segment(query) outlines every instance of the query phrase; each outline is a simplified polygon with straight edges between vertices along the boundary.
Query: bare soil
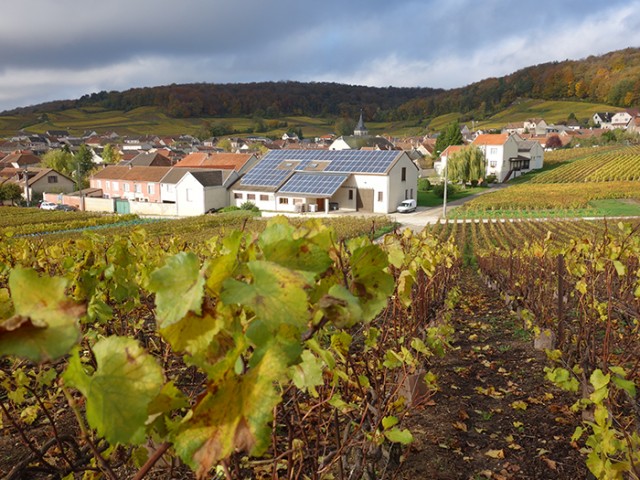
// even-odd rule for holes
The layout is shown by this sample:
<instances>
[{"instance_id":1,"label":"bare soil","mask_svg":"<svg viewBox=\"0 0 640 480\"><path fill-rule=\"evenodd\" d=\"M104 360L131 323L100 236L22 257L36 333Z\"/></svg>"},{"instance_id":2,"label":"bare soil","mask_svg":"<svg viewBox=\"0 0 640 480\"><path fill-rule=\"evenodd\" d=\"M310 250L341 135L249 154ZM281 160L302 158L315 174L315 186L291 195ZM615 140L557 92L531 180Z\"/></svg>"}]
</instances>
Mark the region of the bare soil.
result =
<instances>
[{"instance_id":1,"label":"bare soil","mask_svg":"<svg viewBox=\"0 0 640 480\"><path fill-rule=\"evenodd\" d=\"M440 390L409 419L409 426L415 437L395 478L408 479L583 479L587 475L584 459L571 437L581 418L568 409L577 399L555 388L544 377L544 368L548 363L545 353L534 349L532 336L520 326L520 322L497 293L488 289L476 273L468 270L463 273L461 288L464 297L453 318L456 331L452 350L443 358L436 360L432 371L438 375Z\"/></svg>"}]
</instances>

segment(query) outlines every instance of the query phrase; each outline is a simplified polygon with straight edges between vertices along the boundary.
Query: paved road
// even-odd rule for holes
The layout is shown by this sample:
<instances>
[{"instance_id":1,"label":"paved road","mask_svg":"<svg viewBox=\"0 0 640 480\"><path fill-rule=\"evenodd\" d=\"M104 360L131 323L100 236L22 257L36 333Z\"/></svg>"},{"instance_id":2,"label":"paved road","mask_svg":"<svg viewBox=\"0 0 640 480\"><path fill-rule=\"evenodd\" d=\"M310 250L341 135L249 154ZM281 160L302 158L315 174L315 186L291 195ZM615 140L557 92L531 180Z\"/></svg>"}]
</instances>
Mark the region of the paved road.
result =
<instances>
[{"instance_id":1,"label":"paved road","mask_svg":"<svg viewBox=\"0 0 640 480\"><path fill-rule=\"evenodd\" d=\"M404 227L408 227L415 231L420 231L428 224L434 224L440 222L443 218L443 206L436 207L418 207L415 212L402 214L396 213L388 215ZM509 185L497 185L475 194L456 200L447 203L447 215L452 210L480 195L496 191L498 189L505 188Z\"/></svg>"}]
</instances>

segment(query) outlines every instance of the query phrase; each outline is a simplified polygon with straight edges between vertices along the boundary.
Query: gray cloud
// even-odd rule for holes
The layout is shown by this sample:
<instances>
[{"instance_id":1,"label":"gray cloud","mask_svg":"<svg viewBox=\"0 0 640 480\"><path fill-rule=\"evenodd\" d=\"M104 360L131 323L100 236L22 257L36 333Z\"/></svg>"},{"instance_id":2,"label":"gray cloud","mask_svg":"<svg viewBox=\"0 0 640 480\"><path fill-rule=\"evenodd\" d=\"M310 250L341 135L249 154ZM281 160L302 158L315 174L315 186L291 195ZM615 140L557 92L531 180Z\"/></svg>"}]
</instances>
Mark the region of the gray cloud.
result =
<instances>
[{"instance_id":1,"label":"gray cloud","mask_svg":"<svg viewBox=\"0 0 640 480\"><path fill-rule=\"evenodd\" d=\"M123 90L132 87L194 82L245 82L275 80L326 81L375 86L419 86L453 88L492 76L501 76L532 64L598 54L640 44L640 0L576 1L557 2L548 0L525 4L499 0L397 1L363 0L314 2L287 0L265 2L254 0L112 0L108 2L93 0L24 0L3 8L0 29L0 110L57 99L74 98L100 90Z\"/></svg>"}]
</instances>

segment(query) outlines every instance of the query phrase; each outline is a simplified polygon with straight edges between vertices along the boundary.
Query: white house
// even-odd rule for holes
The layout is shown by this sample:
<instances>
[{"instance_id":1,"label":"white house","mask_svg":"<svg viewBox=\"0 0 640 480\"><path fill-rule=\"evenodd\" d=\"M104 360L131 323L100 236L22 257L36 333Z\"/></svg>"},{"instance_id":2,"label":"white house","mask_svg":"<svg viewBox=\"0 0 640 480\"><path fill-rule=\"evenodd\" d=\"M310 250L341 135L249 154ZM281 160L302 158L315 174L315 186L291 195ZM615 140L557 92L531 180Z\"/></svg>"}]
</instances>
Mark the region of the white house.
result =
<instances>
[{"instance_id":1,"label":"white house","mask_svg":"<svg viewBox=\"0 0 640 480\"><path fill-rule=\"evenodd\" d=\"M546 133L546 129L548 125L546 121L540 118L531 118L533 119L528 119L523 122L523 126L526 132L536 135L543 135Z\"/></svg>"},{"instance_id":2,"label":"white house","mask_svg":"<svg viewBox=\"0 0 640 480\"><path fill-rule=\"evenodd\" d=\"M599 128L606 129L610 129L613 127L611 126L613 114L609 112L598 112L593 115L592 120L595 125Z\"/></svg>"},{"instance_id":3,"label":"white house","mask_svg":"<svg viewBox=\"0 0 640 480\"><path fill-rule=\"evenodd\" d=\"M178 216L194 216L203 214L212 209L219 209L223 207L228 206L229 202L228 186L237 180L238 176L237 172L230 170L215 170L209 169L206 171L187 171L177 183L175 189L177 212Z\"/></svg>"},{"instance_id":4,"label":"white house","mask_svg":"<svg viewBox=\"0 0 640 480\"><path fill-rule=\"evenodd\" d=\"M322 211L326 212L336 209L348 211L362 211L386 214L394 211L402 200L417 197L418 169L405 152L394 150L376 151L342 150L338 151L324 150L278 150L270 152L262 158L256 166L231 187L231 204L239 206L246 201L251 201L262 210L283 212Z\"/></svg>"},{"instance_id":5,"label":"white house","mask_svg":"<svg viewBox=\"0 0 640 480\"><path fill-rule=\"evenodd\" d=\"M505 182L511 178L534 169L542 168L544 152L539 143L534 141L524 141L518 135L498 134L485 134L477 136L473 144L482 150L487 162L486 171L486 175L495 175L498 182Z\"/></svg>"},{"instance_id":6,"label":"white house","mask_svg":"<svg viewBox=\"0 0 640 480\"><path fill-rule=\"evenodd\" d=\"M634 119L638 114L638 110L627 109L627 110L615 113L611 118L611 129L627 129L632 119Z\"/></svg>"}]
</instances>

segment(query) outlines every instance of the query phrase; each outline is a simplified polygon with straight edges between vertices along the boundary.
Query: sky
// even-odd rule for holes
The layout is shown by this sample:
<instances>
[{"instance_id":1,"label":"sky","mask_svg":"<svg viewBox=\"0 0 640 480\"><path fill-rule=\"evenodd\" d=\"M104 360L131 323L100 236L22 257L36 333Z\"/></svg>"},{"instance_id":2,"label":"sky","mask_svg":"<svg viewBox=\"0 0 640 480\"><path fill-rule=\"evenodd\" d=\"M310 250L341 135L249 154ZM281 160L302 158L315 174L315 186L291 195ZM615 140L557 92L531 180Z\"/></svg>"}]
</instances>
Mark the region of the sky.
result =
<instances>
[{"instance_id":1,"label":"sky","mask_svg":"<svg viewBox=\"0 0 640 480\"><path fill-rule=\"evenodd\" d=\"M96 92L181 83L239 83L269 81L333 82L356 85L449 88L461 87L489 77L503 76L525 67L552 61L575 60L628 47L640 47L640 0L539 0L535 2L496 0L285 0L22 0L5 4L0 15L0 111L53 100L72 99Z\"/></svg>"}]
</instances>

